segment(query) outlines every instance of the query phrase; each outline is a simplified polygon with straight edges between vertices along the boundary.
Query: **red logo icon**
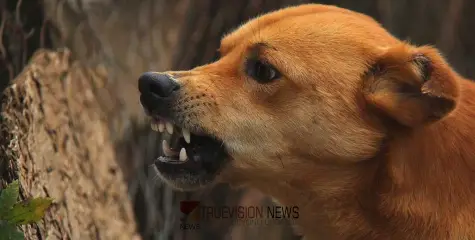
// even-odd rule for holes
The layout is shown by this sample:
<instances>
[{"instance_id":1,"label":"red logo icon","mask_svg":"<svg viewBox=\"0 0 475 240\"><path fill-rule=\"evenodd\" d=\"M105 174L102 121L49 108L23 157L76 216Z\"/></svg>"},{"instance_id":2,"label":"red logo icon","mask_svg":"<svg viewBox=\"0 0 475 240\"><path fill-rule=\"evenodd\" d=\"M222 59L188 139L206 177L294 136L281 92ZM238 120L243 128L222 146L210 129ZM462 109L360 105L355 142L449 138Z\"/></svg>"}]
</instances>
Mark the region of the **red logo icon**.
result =
<instances>
[{"instance_id":1,"label":"red logo icon","mask_svg":"<svg viewBox=\"0 0 475 240\"><path fill-rule=\"evenodd\" d=\"M186 215L179 220L184 221L191 215L192 216L192 220L199 220L200 216L200 212L198 207L200 203L199 201L190 201L186 200L188 201L181 201L180 204L180 211Z\"/></svg>"}]
</instances>

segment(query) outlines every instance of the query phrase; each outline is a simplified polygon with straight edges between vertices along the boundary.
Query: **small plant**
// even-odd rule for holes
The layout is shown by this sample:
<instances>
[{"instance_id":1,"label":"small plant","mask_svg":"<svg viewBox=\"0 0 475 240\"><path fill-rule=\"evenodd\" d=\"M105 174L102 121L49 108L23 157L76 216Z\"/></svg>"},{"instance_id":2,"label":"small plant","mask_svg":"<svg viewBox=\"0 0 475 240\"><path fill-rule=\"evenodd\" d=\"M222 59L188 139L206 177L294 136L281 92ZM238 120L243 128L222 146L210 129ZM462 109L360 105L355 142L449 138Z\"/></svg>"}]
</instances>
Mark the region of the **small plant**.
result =
<instances>
[{"instance_id":1,"label":"small plant","mask_svg":"<svg viewBox=\"0 0 475 240\"><path fill-rule=\"evenodd\" d=\"M46 211L53 201L49 198L33 198L18 202L19 194L19 182L16 180L0 191L0 240L24 240L24 233L17 229L18 224L19 225L34 223L42 219Z\"/></svg>"}]
</instances>

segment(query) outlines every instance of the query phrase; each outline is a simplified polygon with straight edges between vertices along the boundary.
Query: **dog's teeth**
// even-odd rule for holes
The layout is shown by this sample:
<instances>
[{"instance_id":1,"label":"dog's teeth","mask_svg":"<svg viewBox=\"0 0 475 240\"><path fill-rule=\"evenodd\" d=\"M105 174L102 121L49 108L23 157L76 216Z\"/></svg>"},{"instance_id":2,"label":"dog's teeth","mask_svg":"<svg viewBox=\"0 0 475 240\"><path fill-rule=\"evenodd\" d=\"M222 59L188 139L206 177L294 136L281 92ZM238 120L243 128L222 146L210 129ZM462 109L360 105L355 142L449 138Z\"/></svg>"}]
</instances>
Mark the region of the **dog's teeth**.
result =
<instances>
[{"instance_id":1,"label":"dog's teeth","mask_svg":"<svg viewBox=\"0 0 475 240\"><path fill-rule=\"evenodd\" d=\"M169 157L175 155L173 151L171 150L169 145L167 141L165 140L163 140L162 143L162 148L164 155Z\"/></svg>"},{"instance_id":2,"label":"dog's teeth","mask_svg":"<svg viewBox=\"0 0 475 240\"><path fill-rule=\"evenodd\" d=\"M167 124L165 124L167 132L171 135L173 134L173 128L174 128L172 123L168 122L165 123Z\"/></svg>"},{"instance_id":3,"label":"dog's teeth","mask_svg":"<svg viewBox=\"0 0 475 240\"><path fill-rule=\"evenodd\" d=\"M168 162L169 159L167 157L161 156L157 158L159 159L158 160L162 162L166 162L164 163Z\"/></svg>"},{"instance_id":4,"label":"dog's teeth","mask_svg":"<svg viewBox=\"0 0 475 240\"><path fill-rule=\"evenodd\" d=\"M153 122L149 125L151 125L151 129L154 131L158 131L158 124L155 122Z\"/></svg>"},{"instance_id":5,"label":"dog's teeth","mask_svg":"<svg viewBox=\"0 0 475 240\"><path fill-rule=\"evenodd\" d=\"M187 158L187 154L185 148L181 148L179 155L179 160L184 162L185 161L186 161L188 157Z\"/></svg>"},{"instance_id":6,"label":"dog's teeth","mask_svg":"<svg viewBox=\"0 0 475 240\"><path fill-rule=\"evenodd\" d=\"M158 126L158 131L161 133L163 133L165 126L165 124L161 121L159 121Z\"/></svg>"},{"instance_id":7,"label":"dog's teeth","mask_svg":"<svg viewBox=\"0 0 475 240\"><path fill-rule=\"evenodd\" d=\"M191 135L189 130L184 128L183 127L182 132L183 136L185 140L188 144L191 142Z\"/></svg>"}]
</instances>

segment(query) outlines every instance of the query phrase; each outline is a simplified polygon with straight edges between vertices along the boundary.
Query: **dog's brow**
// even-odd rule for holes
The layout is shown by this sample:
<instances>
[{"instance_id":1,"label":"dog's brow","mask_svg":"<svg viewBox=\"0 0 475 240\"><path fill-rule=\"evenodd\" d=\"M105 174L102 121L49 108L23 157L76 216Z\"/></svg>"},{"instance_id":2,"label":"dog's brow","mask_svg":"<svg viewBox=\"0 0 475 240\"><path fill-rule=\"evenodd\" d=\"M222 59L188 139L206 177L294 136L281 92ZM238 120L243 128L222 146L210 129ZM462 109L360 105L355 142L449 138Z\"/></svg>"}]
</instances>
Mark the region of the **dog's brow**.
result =
<instances>
[{"instance_id":1,"label":"dog's brow","mask_svg":"<svg viewBox=\"0 0 475 240\"><path fill-rule=\"evenodd\" d=\"M264 49L271 49L276 50L276 48L272 46L267 43L263 42L259 42L254 44L249 48L252 54L257 54Z\"/></svg>"}]
</instances>

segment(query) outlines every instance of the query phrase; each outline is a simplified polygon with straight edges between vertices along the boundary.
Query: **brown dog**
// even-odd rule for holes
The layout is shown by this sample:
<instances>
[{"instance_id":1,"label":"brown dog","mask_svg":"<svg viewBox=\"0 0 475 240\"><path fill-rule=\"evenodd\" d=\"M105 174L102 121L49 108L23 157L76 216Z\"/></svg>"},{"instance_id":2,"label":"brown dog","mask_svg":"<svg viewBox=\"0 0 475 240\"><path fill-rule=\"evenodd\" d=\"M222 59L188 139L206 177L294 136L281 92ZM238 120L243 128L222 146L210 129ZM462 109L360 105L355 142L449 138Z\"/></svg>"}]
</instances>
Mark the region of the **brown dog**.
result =
<instances>
[{"instance_id":1,"label":"brown dog","mask_svg":"<svg viewBox=\"0 0 475 240\"><path fill-rule=\"evenodd\" d=\"M155 163L161 178L178 189L191 190L218 181L256 188L278 200L281 204L300 206L300 217L297 222L308 239L475 239L475 84L456 74L435 48L413 46L396 39L371 18L345 9L322 5L302 5L281 10L254 19L222 39L220 60L188 71L144 74L139 81L142 105L153 119L152 128L167 133L163 144L164 154Z\"/></svg>"}]
</instances>

